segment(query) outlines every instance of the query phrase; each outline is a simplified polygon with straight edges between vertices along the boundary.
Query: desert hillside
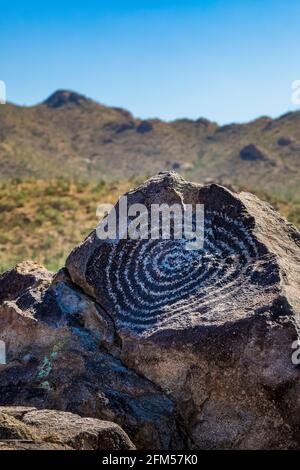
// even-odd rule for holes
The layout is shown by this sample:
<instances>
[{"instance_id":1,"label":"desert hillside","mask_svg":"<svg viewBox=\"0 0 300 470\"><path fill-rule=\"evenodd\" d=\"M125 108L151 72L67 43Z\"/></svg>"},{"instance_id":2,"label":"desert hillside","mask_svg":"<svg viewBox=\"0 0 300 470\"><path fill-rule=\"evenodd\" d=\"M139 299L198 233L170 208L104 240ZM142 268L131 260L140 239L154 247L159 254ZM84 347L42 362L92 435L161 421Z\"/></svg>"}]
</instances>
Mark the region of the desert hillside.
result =
<instances>
[{"instance_id":1,"label":"desert hillside","mask_svg":"<svg viewBox=\"0 0 300 470\"><path fill-rule=\"evenodd\" d=\"M151 175L159 171L173 169L196 181L211 179L246 186L251 190L265 190L282 194L298 192L300 180L299 160L300 156L300 112L289 113L276 119L262 117L248 123L220 126L203 118L195 120L183 119L167 122L156 119L143 120L136 118L128 111L99 104L77 93L62 90L54 93L42 103L31 107L25 107L9 104L0 107L0 178L51 178L64 177L96 180L100 178L117 179Z\"/></svg>"}]
</instances>

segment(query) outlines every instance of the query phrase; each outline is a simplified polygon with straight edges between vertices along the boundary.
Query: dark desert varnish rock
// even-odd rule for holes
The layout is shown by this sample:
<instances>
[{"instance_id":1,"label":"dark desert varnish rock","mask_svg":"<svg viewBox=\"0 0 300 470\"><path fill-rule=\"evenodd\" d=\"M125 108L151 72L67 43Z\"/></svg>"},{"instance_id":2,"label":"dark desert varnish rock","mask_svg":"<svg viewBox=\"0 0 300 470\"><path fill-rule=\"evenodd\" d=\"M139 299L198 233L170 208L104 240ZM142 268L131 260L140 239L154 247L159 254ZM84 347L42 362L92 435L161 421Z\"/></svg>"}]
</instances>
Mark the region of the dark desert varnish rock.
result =
<instances>
[{"instance_id":1,"label":"dark desert varnish rock","mask_svg":"<svg viewBox=\"0 0 300 470\"><path fill-rule=\"evenodd\" d=\"M241 159L243 160L255 162L253 161L263 161L268 159L264 152L255 145L253 144L249 144L241 149L240 154Z\"/></svg>"},{"instance_id":2,"label":"dark desert varnish rock","mask_svg":"<svg viewBox=\"0 0 300 470\"><path fill-rule=\"evenodd\" d=\"M66 106L78 106L87 101L87 98L84 96L75 92L67 90L57 90L57 91L50 95L44 102L49 108L58 108Z\"/></svg>"},{"instance_id":3,"label":"dark desert varnish rock","mask_svg":"<svg viewBox=\"0 0 300 470\"><path fill-rule=\"evenodd\" d=\"M148 207L155 203L205 204L204 247L197 251L184 250L185 240L99 240L95 231L69 255L66 265L72 280L99 303L112 319L121 342L121 357L124 363L155 383L168 393L177 404L178 409L193 442L198 448L263 448L294 447L297 440L293 430L298 421L299 399L295 399L299 385L299 372L291 360L292 344L297 337L300 307L298 286L300 279L300 237L296 229L280 217L273 208L249 193L236 194L216 184L200 185L187 182L175 173L162 173L127 194L128 204L141 203Z\"/></svg>"},{"instance_id":4,"label":"dark desert varnish rock","mask_svg":"<svg viewBox=\"0 0 300 470\"><path fill-rule=\"evenodd\" d=\"M7 287L7 300L0 301L0 340L5 342L7 355L6 364L0 365L0 404L4 406L13 405L70 411L86 417L91 417L119 424L139 449L156 449L183 448L186 442L181 438L182 432L178 427L174 403L159 388L124 365L120 359L120 350L119 341L110 318L99 305L72 284L66 272L59 272L55 277L45 269L35 263L25 262L0 277L0 286ZM14 416L21 410L13 408ZM106 450L112 450L107 440Z\"/></svg>"}]
</instances>

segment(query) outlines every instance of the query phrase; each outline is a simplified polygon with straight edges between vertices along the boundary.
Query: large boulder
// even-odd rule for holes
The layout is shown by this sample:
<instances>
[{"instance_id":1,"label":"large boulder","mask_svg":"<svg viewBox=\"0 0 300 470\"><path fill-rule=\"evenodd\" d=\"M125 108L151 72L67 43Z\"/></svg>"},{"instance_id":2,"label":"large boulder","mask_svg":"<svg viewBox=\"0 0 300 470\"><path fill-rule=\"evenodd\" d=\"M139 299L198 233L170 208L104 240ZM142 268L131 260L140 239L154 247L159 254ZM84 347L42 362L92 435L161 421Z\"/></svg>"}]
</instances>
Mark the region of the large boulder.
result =
<instances>
[{"instance_id":1,"label":"large boulder","mask_svg":"<svg viewBox=\"0 0 300 470\"><path fill-rule=\"evenodd\" d=\"M0 340L6 342L6 364L0 365L0 405L20 405L42 409L48 408L74 412L87 417L92 417L115 422L122 426L138 448L145 449L158 448L164 449L184 447L185 443L178 428L175 406L171 399L154 384L123 364L120 358L120 342L111 319L96 302L71 283L70 279L64 270L54 276L39 266L25 262L0 277L4 299L4 287L8 286L6 299L0 303ZM19 413L16 407L13 413ZM18 420L20 415L14 415Z\"/></svg>"},{"instance_id":2,"label":"large boulder","mask_svg":"<svg viewBox=\"0 0 300 470\"><path fill-rule=\"evenodd\" d=\"M0 450L10 450L8 449L20 450L24 449L33 450L132 450L136 448L126 434L119 426L113 423L90 418L83 418L75 414L51 410L22 409L19 407L0 407Z\"/></svg>"},{"instance_id":3,"label":"large boulder","mask_svg":"<svg viewBox=\"0 0 300 470\"><path fill-rule=\"evenodd\" d=\"M4 301L14 300L21 294L19 293L28 291L34 287L36 292L43 288L43 286L48 286L54 275L42 266L30 261L26 261L19 264L16 267L5 273L5 275L0 276L0 303Z\"/></svg>"},{"instance_id":4,"label":"large boulder","mask_svg":"<svg viewBox=\"0 0 300 470\"><path fill-rule=\"evenodd\" d=\"M127 194L128 205L139 203L150 209L152 204L197 204L204 204L204 247L187 251L187 240L137 239L99 239L95 230L68 257L66 267L73 283L91 297L113 321L120 348L120 357L123 363L158 386L175 402L183 424L189 435L190 445L199 448L292 448L300 446L299 428L300 424L299 371L291 360L292 344L298 337L300 306L300 233L267 204L248 193L235 193L217 184L200 185L187 182L175 173L162 173Z\"/></svg>"}]
</instances>

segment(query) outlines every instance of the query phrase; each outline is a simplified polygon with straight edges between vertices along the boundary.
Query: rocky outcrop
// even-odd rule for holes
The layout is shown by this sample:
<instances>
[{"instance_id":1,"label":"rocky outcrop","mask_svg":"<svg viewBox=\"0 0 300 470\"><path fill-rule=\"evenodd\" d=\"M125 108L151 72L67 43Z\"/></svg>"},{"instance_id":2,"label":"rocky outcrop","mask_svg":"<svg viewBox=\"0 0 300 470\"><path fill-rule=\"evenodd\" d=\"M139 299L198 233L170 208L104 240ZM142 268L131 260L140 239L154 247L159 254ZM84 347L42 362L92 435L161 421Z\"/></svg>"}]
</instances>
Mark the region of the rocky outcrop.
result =
<instances>
[{"instance_id":1,"label":"rocky outcrop","mask_svg":"<svg viewBox=\"0 0 300 470\"><path fill-rule=\"evenodd\" d=\"M151 122L147 121L141 121L139 125L137 126L136 130L138 133L143 134L149 132L153 130L153 126Z\"/></svg>"},{"instance_id":2,"label":"rocky outcrop","mask_svg":"<svg viewBox=\"0 0 300 470\"><path fill-rule=\"evenodd\" d=\"M300 234L270 206L249 193L236 193L216 184L199 185L187 182L175 173L162 173L127 194L128 204L139 203L150 209L152 204L178 204L185 211L188 204L204 206L204 244L192 250L187 248L188 239L99 239L95 230L69 255L65 269L53 276L41 267L28 263L20 265L0 278L0 339L7 344L7 364L0 366L0 400L3 405L20 405L42 409L57 409L115 422L123 428L137 448L152 449L179 449L188 448L211 449L258 449L299 448L300 384L299 369L291 360L293 342L298 339L300 306L299 286L300 278ZM27 410L24 418L21 410L9 415L29 427L37 411ZM51 412L39 411L40 429L47 431L47 420ZM70 445L68 440L60 439L59 445Z\"/></svg>"},{"instance_id":3,"label":"rocky outcrop","mask_svg":"<svg viewBox=\"0 0 300 470\"><path fill-rule=\"evenodd\" d=\"M247 161L253 161L251 162L258 161L266 161L269 159L268 158L264 152L255 145L253 144L249 144L241 149L240 154L241 159Z\"/></svg>"},{"instance_id":4,"label":"rocky outcrop","mask_svg":"<svg viewBox=\"0 0 300 470\"><path fill-rule=\"evenodd\" d=\"M174 173L158 175L128 194L128 204L141 203L148 207L153 203L205 204L204 249L185 251L183 240L99 240L94 232L70 254L66 265L72 280L98 302L113 320L121 345L122 362L162 388L177 405L182 420L194 445L199 448L283 448L299 446L298 428L300 400L296 398L299 385L299 372L291 360L292 344L298 337L300 305L299 289L300 275L300 237L296 229L287 223L267 204L247 193L236 194L215 184L204 186L188 183Z\"/></svg>"},{"instance_id":5,"label":"rocky outcrop","mask_svg":"<svg viewBox=\"0 0 300 470\"><path fill-rule=\"evenodd\" d=\"M133 450L135 447L126 434L119 426L113 423L90 418L83 418L75 414L51 410L44 410L30 409L19 407L0 407L0 450Z\"/></svg>"},{"instance_id":6,"label":"rocky outcrop","mask_svg":"<svg viewBox=\"0 0 300 470\"><path fill-rule=\"evenodd\" d=\"M88 101L88 100L85 96L72 91L66 90L57 90L44 101L44 104L48 106L50 108L59 108L67 106L79 106Z\"/></svg>"},{"instance_id":7,"label":"rocky outcrop","mask_svg":"<svg viewBox=\"0 0 300 470\"><path fill-rule=\"evenodd\" d=\"M119 357L120 353L119 339L115 332L111 319L99 305L72 284L64 270L54 277L40 266L28 263L24 263L0 277L0 284L7 285L8 278L17 289L13 298L0 304L0 339L5 342L7 353L7 364L0 366L0 404L5 405L19 405L36 407L41 409L48 408L74 412L84 416L100 418L120 424L139 448L180 448L184 445L178 429L174 404L159 388L123 364Z\"/></svg>"},{"instance_id":8,"label":"rocky outcrop","mask_svg":"<svg viewBox=\"0 0 300 470\"><path fill-rule=\"evenodd\" d=\"M20 293L29 292L32 287L37 293L39 285L43 290L43 286L48 286L54 275L48 271L43 267L31 261L25 261L6 273L0 277L0 302L14 300L18 297Z\"/></svg>"},{"instance_id":9,"label":"rocky outcrop","mask_svg":"<svg viewBox=\"0 0 300 470\"><path fill-rule=\"evenodd\" d=\"M294 139L293 139L289 137L283 136L279 138L277 142L279 146L288 146L292 144L293 142L294 144Z\"/></svg>"}]
</instances>

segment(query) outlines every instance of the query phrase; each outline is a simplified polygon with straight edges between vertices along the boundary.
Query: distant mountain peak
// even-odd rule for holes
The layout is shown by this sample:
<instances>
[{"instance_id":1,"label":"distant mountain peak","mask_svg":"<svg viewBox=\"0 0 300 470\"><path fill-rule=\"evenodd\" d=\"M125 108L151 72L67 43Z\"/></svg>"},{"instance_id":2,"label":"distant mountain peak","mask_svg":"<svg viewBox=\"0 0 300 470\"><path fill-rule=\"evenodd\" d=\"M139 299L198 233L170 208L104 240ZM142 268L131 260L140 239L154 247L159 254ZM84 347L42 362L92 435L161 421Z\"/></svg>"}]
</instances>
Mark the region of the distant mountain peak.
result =
<instances>
[{"instance_id":1,"label":"distant mountain peak","mask_svg":"<svg viewBox=\"0 0 300 470\"><path fill-rule=\"evenodd\" d=\"M85 96L69 90L57 90L47 98L44 102L47 106L53 108L57 108L66 106L71 105L73 106L80 105L84 102L88 101L88 100Z\"/></svg>"}]
</instances>

